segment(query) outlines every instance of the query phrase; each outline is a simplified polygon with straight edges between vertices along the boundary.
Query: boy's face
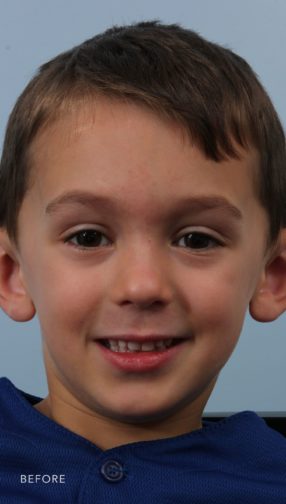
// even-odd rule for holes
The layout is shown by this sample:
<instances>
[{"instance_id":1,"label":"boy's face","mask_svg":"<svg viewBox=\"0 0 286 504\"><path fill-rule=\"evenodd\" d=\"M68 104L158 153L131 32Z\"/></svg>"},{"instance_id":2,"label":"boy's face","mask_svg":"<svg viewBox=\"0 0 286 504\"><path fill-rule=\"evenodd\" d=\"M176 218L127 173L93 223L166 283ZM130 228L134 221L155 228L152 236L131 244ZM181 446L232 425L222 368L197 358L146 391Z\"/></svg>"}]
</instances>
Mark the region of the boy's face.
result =
<instances>
[{"instance_id":1,"label":"boy's face","mask_svg":"<svg viewBox=\"0 0 286 504\"><path fill-rule=\"evenodd\" d=\"M220 370L228 359L238 339L249 302L258 286L263 271L267 224L266 214L254 195L254 177L257 161L255 153L244 153L241 159L218 163L206 159L197 147L192 145L177 126L166 122L139 106L102 100L93 108L63 119L41 133L32 147L32 184L24 200L19 216L19 259L25 285L38 313L43 335L46 366L52 395L108 417L133 422L171 416L182 409L191 411L194 404L199 403L202 410ZM152 341L173 338L179 344L154 352L124 353L105 348L102 340L125 340L146 343L146 338Z\"/></svg>"}]
</instances>

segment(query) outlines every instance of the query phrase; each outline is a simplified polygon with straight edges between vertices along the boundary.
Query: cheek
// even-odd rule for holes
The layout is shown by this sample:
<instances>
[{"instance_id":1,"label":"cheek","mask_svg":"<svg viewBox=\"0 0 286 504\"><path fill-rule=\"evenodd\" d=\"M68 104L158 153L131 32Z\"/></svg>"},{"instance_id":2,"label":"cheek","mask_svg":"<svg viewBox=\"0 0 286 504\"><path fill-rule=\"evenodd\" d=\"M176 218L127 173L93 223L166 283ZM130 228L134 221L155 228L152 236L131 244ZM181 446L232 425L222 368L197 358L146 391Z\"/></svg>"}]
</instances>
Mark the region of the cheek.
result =
<instances>
[{"instance_id":1,"label":"cheek","mask_svg":"<svg viewBox=\"0 0 286 504\"><path fill-rule=\"evenodd\" d=\"M37 265L31 265L29 277L30 281L29 287L36 309L42 329L46 337L55 339L60 332L62 340L69 337L73 334L79 334L92 326L101 302L103 286L99 276L92 278L89 271L80 271L75 267L69 268L64 262L49 260L39 261Z\"/></svg>"},{"instance_id":2,"label":"cheek","mask_svg":"<svg viewBox=\"0 0 286 504\"><path fill-rule=\"evenodd\" d=\"M237 264L235 268L228 267L221 270L200 272L192 275L192 281L185 290L185 295L189 303L188 307L191 321L195 331L210 338L215 347L220 340L224 344L233 344L239 336L251 295L251 291L247 271L241 271Z\"/></svg>"}]
</instances>

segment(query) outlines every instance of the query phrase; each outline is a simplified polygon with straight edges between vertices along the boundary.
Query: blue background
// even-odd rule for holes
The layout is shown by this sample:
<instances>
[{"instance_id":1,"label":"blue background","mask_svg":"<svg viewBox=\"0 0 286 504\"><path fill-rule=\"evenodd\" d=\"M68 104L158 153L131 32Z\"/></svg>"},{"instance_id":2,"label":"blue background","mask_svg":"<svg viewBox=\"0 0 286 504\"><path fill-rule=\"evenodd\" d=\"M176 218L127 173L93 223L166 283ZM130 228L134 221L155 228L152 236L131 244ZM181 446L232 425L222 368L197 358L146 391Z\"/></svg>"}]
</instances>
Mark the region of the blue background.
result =
<instances>
[{"instance_id":1,"label":"blue background","mask_svg":"<svg viewBox=\"0 0 286 504\"><path fill-rule=\"evenodd\" d=\"M285 127L286 119L286 65L285 60L286 38L286 0L178 0L169 3L162 0L107 0L103 2L88 0L45 0L0 0L0 67L1 71L0 102L0 135L2 144L5 125L10 111L17 97L40 64L57 54L77 44L112 25L157 18L165 22L178 22L200 33L208 39L226 45L248 60L262 81L273 101ZM239 342L230 360L222 372L215 390L207 406L207 412L221 411L226 412L250 409L262 412L269 411L286 411L285 396L286 319L284 314L279 320L269 324L258 324L248 316ZM22 324L11 321L5 314L0 313L0 375L8 377L19 387L31 393L42 396L46 394L47 388L41 354L41 338L37 320Z\"/></svg>"}]
</instances>

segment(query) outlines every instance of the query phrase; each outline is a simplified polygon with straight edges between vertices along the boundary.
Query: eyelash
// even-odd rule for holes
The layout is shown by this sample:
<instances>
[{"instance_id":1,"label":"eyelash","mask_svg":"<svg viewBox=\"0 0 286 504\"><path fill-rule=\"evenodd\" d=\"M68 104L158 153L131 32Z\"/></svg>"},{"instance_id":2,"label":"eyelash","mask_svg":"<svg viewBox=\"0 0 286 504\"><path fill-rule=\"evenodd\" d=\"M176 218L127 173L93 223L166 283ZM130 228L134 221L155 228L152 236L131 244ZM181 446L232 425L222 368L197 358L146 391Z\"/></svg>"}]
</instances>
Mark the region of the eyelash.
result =
<instances>
[{"instance_id":1,"label":"eyelash","mask_svg":"<svg viewBox=\"0 0 286 504\"><path fill-rule=\"evenodd\" d=\"M201 239L205 245L207 241L208 242L208 246L196 246L190 247L186 246L185 248L189 248L193 250L207 250L215 248L220 246L224 246L222 242L216 238L205 232L195 231L187 233L186 233L180 237L177 241L177 242L183 239L186 239L186 237L191 237L194 241L193 245L199 244Z\"/></svg>"},{"instance_id":2,"label":"eyelash","mask_svg":"<svg viewBox=\"0 0 286 504\"><path fill-rule=\"evenodd\" d=\"M104 237L109 241L101 231L98 231L94 229L83 229L81 230L76 232L69 236L65 239L65 243L68 243L73 246L78 248L83 249L97 248L102 245L95 244L86 245L86 244L75 243L73 240L76 239L77 241L79 237L85 238L84 237L85 235L86 239L89 235L89 238L93 238ZM104 245L102 246L107 246L109 245Z\"/></svg>"},{"instance_id":3,"label":"eyelash","mask_svg":"<svg viewBox=\"0 0 286 504\"><path fill-rule=\"evenodd\" d=\"M193 247L189 247L187 246L182 248L188 248L192 250L209 250L224 245L220 240L216 238L205 232L199 231L190 231L192 232L186 233L176 240L174 243L177 243L184 239L186 240L186 237L191 237L193 240ZM67 243L73 246L82 250L87 250L102 247L106 247L111 244L104 245L89 243L91 244L85 244L77 242L79 237L85 239L92 239L96 238L105 237L107 241L109 241L103 233L99 231L92 229L83 229L73 234L65 239L65 243ZM73 240L77 240L76 244Z\"/></svg>"}]
</instances>

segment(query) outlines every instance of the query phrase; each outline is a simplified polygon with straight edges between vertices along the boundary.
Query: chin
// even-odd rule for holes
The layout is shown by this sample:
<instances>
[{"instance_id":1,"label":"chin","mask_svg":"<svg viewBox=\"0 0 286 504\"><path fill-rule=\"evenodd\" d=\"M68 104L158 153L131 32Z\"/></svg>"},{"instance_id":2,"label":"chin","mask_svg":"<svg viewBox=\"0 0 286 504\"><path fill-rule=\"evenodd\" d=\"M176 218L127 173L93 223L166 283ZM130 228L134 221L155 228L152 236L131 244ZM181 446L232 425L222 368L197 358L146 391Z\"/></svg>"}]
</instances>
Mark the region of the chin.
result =
<instances>
[{"instance_id":1,"label":"chin","mask_svg":"<svg viewBox=\"0 0 286 504\"><path fill-rule=\"evenodd\" d=\"M118 404L110 404L106 407L102 408L101 414L114 420L125 423L137 425L142 424L152 424L164 421L175 414L180 410L182 405L174 404L160 404L157 400L156 404L149 404L143 399L140 401L125 401Z\"/></svg>"}]
</instances>

